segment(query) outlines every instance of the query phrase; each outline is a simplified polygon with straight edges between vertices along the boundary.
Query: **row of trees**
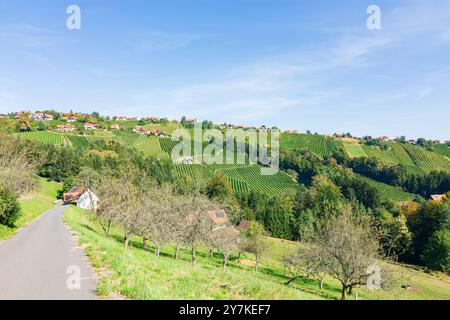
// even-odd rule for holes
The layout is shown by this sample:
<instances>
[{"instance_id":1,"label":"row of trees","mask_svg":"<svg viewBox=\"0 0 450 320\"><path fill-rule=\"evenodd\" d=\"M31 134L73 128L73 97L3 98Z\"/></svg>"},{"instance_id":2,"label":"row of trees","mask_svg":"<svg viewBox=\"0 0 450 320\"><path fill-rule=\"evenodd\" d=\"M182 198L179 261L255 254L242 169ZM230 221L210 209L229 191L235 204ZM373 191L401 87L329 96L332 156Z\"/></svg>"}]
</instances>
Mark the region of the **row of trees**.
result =
<instances>
[{"instance_id":1,"label":"row of trees","mask_svg":"<svg viewBox=\"0 0 450 320\"><path fill-rule=\"evenodd\" d=\"M433 194L441 194L450 191L450 173L442 171L434 171L427 174L414 174L407 172L406 167L400 164L386 164L375 158L364 157L351 159L346 155L341 152L336 152L332 157L340 164L351 169L357 173L378 181L397 187L402 187L405 191L428 197Z\"/></svg>"}]
</instances>

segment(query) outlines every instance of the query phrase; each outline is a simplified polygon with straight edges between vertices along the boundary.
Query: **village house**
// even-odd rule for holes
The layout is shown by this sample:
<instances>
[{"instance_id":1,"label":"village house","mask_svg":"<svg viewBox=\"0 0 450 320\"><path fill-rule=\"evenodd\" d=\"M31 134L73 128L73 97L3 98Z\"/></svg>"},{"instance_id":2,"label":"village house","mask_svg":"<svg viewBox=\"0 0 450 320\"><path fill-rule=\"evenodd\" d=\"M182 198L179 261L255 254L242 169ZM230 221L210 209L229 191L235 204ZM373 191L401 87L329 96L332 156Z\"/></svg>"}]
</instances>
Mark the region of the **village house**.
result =
<instances>
[{"instance_id":1,"label":"village house","mask_svg":"<svg viewBox=\"0 0 450 320\"><path fill-rule=\"evenodd\" d=\"M63 202L66 204L72 204L83 209L89 210L96 209L99 199L93 192L87 189L80 187L75 187L63 194Z\"/></svg>"},{"instance_id":2,"label":"village house","mask_svg":"<svg viewBox=\"0 0 450 320\"><path fill-rule=\"evenodd\" d=\"M187 118L186 121L188 123L195 123L197 120L194 118Z\"/></svg>"},{"instance_id":3,"label":"village house","mask_svg":"<svg viewBox=\"0 0 450 320\"><path fill-rule=\"evenodd\" d=\"M117 124L112 124L111 127L112 130L120 130L120 126Z\"/></svg>"},{"instance_id":4,"label":"village house","mask_svg":"<svg viewBox=\"0 0 450 320\"><path fill-rule=\"evenodd\" d=\"M54 119L53 115L49 114L47 114L40 112L36 112L32 114L31 113L30 118L31 120L40 121L47 121L54 120Z\"/></svg>"},{"instance_id":5,"label":"village house","mask_svg":"<svg viewBox=\"0 0 450 320\"><path fill-rule=\"evenodd\" d=\"M166 134L162 131L157 129L148 129L141 127L137 127L133 129L133 132L140 134L152 135L155 136L164 137L165 135Z\"/></svg>"},{"instance_id":6,"label":"village house","mask_svg":"<svg viewBox=\"0 0 450 320\"><path fill-rule=\"evenodd\" d=\"M76 116L72 115L71 115L67 118L67 122L70 123L76 122L77 120Z\"/></svg>"},{"instance_id":7,"label":"village house","mask_svg":"<svg viewBox=\"0 0 450 320\"><path fill-rule=\"evenodd\" d=\"M137 117L121 116L115 116L114 115L113 120L118 121L136 121L137 119Z\"/></svg>"},{"instance_id":8,"label":"village house","mask_svg":"<svg viewBox=\"0 0 450 320\"><path fill-rule=\"evenodd\" d=\"M8 119L8 116L4 114L0 114L0 120L4 120Z\"/></svg>"},{"instance_id":9,"label":"village house","mask_svg":"<svg viewBox=\"0 0 450 320\"><path fill-rule=\"evenodd\" d=\"M152 116L150 117L145 117L144 120L149 121L155 122L161 120L159 119L161 118Z\"/></svg>"},{"instance_id":10,"label":"village house","mask_svg":"<svg viewBox=\"0 0 450 320\"><path fill-rule=\"evenodd\" d=\"M75 126L67 124L68 125L58 125L56 126L56 130L60 132L72 132L76 129Z\"/></svg>"},{"instance_id":11,"label":"village house","mask_svg":"<svg viewBox=\"0 0 450 320\"><path fill-rule=\"evenodd\" d=\"M95 130L98 126L98 124L96 124L89 122L85 122L87 123L83 123L83 130L87 131L91 130Z\"/></svg>"},{"instance_id":12,"label":"village house","mask_svg":"<svg viewBox=\"0 0 450 320\"><path fill-rule=\"evenodd\" d=\"M214 224L216 229L223 227L224 227L228 224L228 220L229 221L226 213L225 210L221 209L219 210L212 210L207 212L209 217Z\"/></svg>"}]
</instances>

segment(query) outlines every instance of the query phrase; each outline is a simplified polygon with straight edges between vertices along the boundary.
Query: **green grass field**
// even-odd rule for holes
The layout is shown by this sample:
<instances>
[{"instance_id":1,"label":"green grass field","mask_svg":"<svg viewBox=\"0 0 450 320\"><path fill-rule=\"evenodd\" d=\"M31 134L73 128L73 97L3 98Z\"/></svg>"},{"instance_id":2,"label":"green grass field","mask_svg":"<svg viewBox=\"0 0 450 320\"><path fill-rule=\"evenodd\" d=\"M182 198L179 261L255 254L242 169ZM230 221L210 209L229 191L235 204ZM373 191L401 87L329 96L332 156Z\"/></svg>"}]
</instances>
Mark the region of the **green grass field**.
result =
<instances>
[{"instance_id":1,"label":"green grass field","mask_svg":"<svg viewBox=\"0 0 450 320\"><path fill-rule=\"evenodd\" d=\"M303 300L308 299L340 299L340 285L330 278L326 278L324 288L320 290L315 280L304 278L295 281L289 285L284 284L288 279L284 274L283 266L280 261L284 254L293 252L301 245L290 241L268 238L269 246L262 259L260 269L257 273L251 265L254 257L246 252L239 262L234 255L226 270L222 272L220 255L216 253L211 259L208 250L199 248L197 266L191 267L189 250L183 249L178 261L173 259L174 246L170 244L162 247L162 254L159 259L154 256L153 249L146 251L142 249L142 239L134 236L130 242L131 247L127 249L122 246L122 230L114 225L110 238L104 238L100 227L91 213L72 207L65 211L65 220L79 236L80 240L100 278L97 291L101 298L107 298L112 293L117 293L131 299L248 299L252 300L275 299ZM371 291L365 288L357 288L353 291L358 293L360 299L450 299L450 278L442 274L431 275L402 265L388 265L395 275L395 286L387 291ZM407 283L413 286L411 290L401 289L401 285Z\"/></svg>"},{"instance_id":2,"label":"green grass field","mask_svg":"<svg viewBox=\"0 0 450 320\"><path fill-rule=\"evenodd\" d=\"M362 157L367 157L367 155L363 147L358 140L354 140L347 139L345 140L341 140L345 152L347 153L349 157L353 158Z\"/></svg>"},{"instance_id":3,"label":"green grass field","mask_svg":"<svg viewBox=\"0 0 450 320\"><path fill-rule=\"evenodd\" d=\"M0 226L0 240L8 238L15 234L17 230L23 227L30 222L34 220L42 214L54 207L54 202L57 198L58 192L62 186L61 184L54 182L50 182L44 179L40 178L38 187L36 191L29 195L22 197L20 201L22 216L16 221L14 229L1 225Z\"/></svg>"}]
</instances>

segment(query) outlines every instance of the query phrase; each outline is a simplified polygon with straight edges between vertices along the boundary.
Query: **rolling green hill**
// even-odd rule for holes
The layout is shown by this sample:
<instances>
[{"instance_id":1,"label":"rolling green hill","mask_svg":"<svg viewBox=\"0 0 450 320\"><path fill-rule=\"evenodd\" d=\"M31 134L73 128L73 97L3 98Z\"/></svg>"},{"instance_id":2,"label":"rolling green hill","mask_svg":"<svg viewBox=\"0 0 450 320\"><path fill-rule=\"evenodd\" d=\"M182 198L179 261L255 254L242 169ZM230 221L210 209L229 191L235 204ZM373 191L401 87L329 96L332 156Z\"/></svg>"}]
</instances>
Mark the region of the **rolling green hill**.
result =
<instances>
[{"instance_id":1,"label":"rolling green hill","mask_svg":"<svg viewBox=\"0 0 450 320\"><path fill-rule=\"evenodd\" d=\"M450 148L446 145L433 145L433 152L421 147L399 142L387 142L384 147L362 144L359 140L352 138L335 139L315 134L303 134L281 133L280 148L291 150L309 150L320 156L330 155L335 151L341 148L349 157L372 157L388 164L402 164L407 168L407 172L418 174L428 173L434 170L442 170L450 173L450 158L448 157ZM201 165L179 164L174 167L179 174L200 181L205 181L212 176L216 170L226 175L234 191L238 193L245 193L251 190L257 190L268 195L274 195L294 191L299 185L283 171L270 176L264 176L260 174L260 167L256 165ZM28 132L16 134L20 139L33 140L44 144L65 145L84 148L94 141L105 140L113 140L125 146L135 148L146 155L168 159L174 146L179 143L168 137L164 138L150 137L134 133L129 130L120 130L114 131L98 130L87 134L44 132ZM365 178L367 182L379 190L382 197L396 201L402 201L410 199L414 196L393 187ZM159 129L170 133L177 128L178 124L171 122L165 125L157 124L149 124L145 127L152 129ZM127 128L133 128L137 122L128 121L121 124L127 124ZM222 155L226 159L226 153ZM203 146L207 145L206 141Z\"/></svg>"}]
</instances>

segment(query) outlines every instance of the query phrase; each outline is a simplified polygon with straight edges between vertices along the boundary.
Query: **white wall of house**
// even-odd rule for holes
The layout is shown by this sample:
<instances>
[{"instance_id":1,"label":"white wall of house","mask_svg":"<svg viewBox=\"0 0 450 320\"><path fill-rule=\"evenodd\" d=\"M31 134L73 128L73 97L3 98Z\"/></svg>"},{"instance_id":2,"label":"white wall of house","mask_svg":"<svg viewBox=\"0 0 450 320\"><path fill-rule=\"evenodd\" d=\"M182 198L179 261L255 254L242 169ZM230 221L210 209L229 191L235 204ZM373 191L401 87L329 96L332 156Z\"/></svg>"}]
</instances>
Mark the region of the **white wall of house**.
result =
<instances>
[{"instance_id":1,"label":"white wall of house","mask_svg":"<svg viewBox=\"0 0 450 320\"><path fill-rule=\"evenodd\" d=\"M97 196L92 192L88 190L81 195L77 201L77 207L88 210L94 210L97 208L97 204L99 200Z\"/></svg>"}]
</instances>

